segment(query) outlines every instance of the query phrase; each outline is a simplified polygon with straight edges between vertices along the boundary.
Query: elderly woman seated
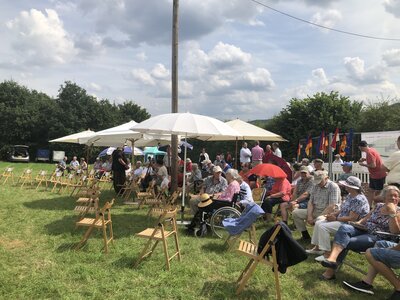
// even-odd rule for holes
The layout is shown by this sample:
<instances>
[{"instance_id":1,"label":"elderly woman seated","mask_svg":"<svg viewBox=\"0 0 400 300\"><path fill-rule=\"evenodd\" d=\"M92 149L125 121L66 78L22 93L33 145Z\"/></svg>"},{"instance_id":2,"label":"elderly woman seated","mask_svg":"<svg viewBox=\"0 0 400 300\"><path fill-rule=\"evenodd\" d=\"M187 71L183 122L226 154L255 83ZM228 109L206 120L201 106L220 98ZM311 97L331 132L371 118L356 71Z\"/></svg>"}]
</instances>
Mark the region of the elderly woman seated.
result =
<instances>
[{"instance_id":1,"label":"elderly woman seated","mask_svg":"<svg viewBox=\"0 0 400 300\"><path fill-rule=\"evenodd\" d=\"M240 185L236 179L239 177L238 172L236 169L228 169L226 173L226 179L228 183L226 190L221 193L217 194L215 194L213 199L216 200L232 202L234 194L239 194L240 190Z\"/></svg>"},{"instance_id":2,"label":"elderly woman seated","mask_svg":"<svg viewBox=\"0 0 400 300\"><path fill-rule=\"evenodd\" d=\"M335 236L331 253L327 259L321 262L324 267L328 268L322 275L322 279L328 280L335 278L335 271L340 263L343 261L347 251L343 250L365 251L374 246L375 242L381 239L385 239L385 237L377 233L377 231L389 232L396 234L400 233L400 207L398 207L400 191L396 186L386 186L382 192L382 196L386 201L383 203L377 203L374 209L366 216L359 221L351 224L344 224L340 226Z\"/></svg>"},{"instance_id":3,"label":"elderly woman seated","mask_svg":"<svg viewBox=\"0 0 400 300\"><path fill-rule=\"evenodd\" d=\"M353 221L354 222L359 220L364 217L369 213L370 209L368 201L364 194L362 192L360 179L354 176L350 176L344 181L338 181L345 188L348 193L344 202L339 210L329 214L323 219L316 221L311 242L315 246L311 249L305 251L310 254L324 254L315 258L315 260L320 262L329 256L331 248L330 234L335 234L341 225L345 222Z\"/></svg>"},{"instance_id":4,"label":"elderly woman seated","mask_svg":"<svg viewBox=\"0 0 400 300\"><path fill-rule=\"evenodd\" d=\"M200 190L200 188L203 183L202 175L197 163L193 163L191 172L187 182L188 188L188 192L194 192L196 195Z\"/></svg>"}]
</instances>

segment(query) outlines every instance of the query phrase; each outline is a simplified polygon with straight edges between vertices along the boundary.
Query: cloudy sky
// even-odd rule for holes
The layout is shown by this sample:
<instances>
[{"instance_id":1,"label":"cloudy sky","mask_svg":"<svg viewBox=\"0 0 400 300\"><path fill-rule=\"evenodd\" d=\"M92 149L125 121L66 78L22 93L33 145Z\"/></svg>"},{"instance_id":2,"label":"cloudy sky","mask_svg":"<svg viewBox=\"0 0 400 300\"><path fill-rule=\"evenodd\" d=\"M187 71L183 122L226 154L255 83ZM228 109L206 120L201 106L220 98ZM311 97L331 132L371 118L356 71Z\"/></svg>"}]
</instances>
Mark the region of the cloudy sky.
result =
<instances>
[{"instance_id":1,"label":"cloudy sky","mask_svg":"<svg viewBox=\"0 0 400 300\"><path fill-rule=\"evenodd\" d=\"M370 102L400 97L400 0L259 0L255 2L248 0L180 0L179 41L179 110L209 115L224 120L238 118L248 120L269 118L280 111L292 97L305 97L321 91L336 90L352 99ZM100 99L106 98L117 103L130 99L146 108L152 115L171 112L171 38L172 0L63 0L1 0L0 18L0 81L12 79L28 87L55 96L61 84L67 80L75 82ZM260 2L299 18L325 26L364 35L398 40L367 39L326 30L285 16L263 6Z\"/></svg>"}]
</instances>

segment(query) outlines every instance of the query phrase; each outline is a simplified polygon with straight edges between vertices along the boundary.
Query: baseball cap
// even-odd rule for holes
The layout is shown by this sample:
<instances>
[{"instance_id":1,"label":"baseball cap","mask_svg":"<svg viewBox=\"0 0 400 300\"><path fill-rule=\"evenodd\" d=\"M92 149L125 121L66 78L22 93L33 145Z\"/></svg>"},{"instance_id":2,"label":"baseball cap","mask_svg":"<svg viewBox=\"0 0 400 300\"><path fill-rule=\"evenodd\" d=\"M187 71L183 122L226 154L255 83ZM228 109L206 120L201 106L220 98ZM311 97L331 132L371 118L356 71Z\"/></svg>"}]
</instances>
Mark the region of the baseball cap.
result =
<instances>
[{"instance_id":1,"label":"baseball cap","mask_svg":"<svg viewBox=\"0 0 400 300\"><path fill-rule=\"evenodd\" d=\"M344 162L340 165L343 166L348 167L352 167L352 162Z\"/></svg>"},{"instance_id":2,"label":"baseball cap","mask_svg":"<svg viewBox=\"0 0 400 300\"><path fill-rule=\"evenodd\" d=\"M315 171L314 173L314 177L313 181L314 185L318 185L321 181L327 177L328 177L328 175L327 171L323 170L318 170L320 171Z\"/></svg>"}]
</instances>

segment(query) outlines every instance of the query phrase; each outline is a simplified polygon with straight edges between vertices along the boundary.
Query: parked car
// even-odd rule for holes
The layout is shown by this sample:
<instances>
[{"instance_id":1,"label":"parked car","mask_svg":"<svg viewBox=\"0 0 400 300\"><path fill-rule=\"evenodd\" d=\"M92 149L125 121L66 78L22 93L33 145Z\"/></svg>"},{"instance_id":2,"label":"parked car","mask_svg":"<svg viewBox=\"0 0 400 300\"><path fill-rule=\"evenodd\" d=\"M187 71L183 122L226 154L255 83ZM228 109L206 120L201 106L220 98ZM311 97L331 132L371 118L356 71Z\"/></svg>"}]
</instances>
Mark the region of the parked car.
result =
<instances>
[{"instance_id":1,"label":"parked car","mask_svg":"<svg viewBox=\"0 0 400 300\"><path fill-rule=\"evenodd\" d=\"M14 162L29 162L29 151L28 153L29 146L21 145L13 145L15 146L11 146L11 148L9 152L8 153L8 160Z\"/></svg>"}]
</instances>

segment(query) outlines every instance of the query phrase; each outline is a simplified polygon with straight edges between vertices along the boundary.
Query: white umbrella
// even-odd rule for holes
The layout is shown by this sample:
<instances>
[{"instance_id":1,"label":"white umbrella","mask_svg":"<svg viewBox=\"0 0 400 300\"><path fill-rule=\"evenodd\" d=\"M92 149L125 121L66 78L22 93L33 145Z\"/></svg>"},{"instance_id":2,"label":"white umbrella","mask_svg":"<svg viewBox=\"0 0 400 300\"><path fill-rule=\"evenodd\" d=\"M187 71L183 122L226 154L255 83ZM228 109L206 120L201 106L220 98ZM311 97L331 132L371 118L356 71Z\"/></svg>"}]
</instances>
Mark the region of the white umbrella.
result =
<instances>
[{"instance_id":1,"label":"white umbrella","mask_svg":"<svg viewBox=\"0 0 400 300\"><path fill-rule=\"evenodd\" d=\"M132 145L141 147L146 146L154 145L161 141L170 141L170 135L150 135L137 132L130 130L131 127L137 124L134 120L126 123L110 128L97 132L96 134L79 140L82 144L97 146L113 146L115 147L122 146L125 144Z\"/></svg>"},{"instance_id":2,"label":"white umbrella","mask_svg":"<svg viewBox=\"0 0 400 300\"><path fill-rule=\"evenodd\" d=\"M234 119L225 123L240 134L237 138L241 140L251 140L272 141L288 141L279 135L274 133L252 124L246 122L239 119ZM207 140L212 141L223 141L232 140L232 137L220 136L215 136Z\"/></svg>"},{"instance_id":3,"label":"white umbrella","mask_svg":"<svg viewBox=\"0 0 400 300\"><path fill-rule=\"evenodd\" d=\"M224 123L214 118L206 116L188 113L172 113L168 114L164 114L153 117L142 122L130 128L135 131L148 133L163 134L167 133L185 136L185 141L187 137L196 138L208 139L215 136L226 136L235 137L239 135L239 133ZM182 206L184 210L185 200L186 163L187 147L185 147L184 156L184 165L183 188Z\"/></svg>"},{"instance_id":4,"label":"white umbrella","mask_svg":"<svg viewBox=\"0 0 400 300\"><path fill-rule=\"evenodd\" d=\"M87 130L85 131L84 131L73 134L55 139L49 141L49 142L56 143L68 143L85 144L80 142L80 139L83 139L92 137L97 133L91 130Z\"/></svg>"}]
</instances>

